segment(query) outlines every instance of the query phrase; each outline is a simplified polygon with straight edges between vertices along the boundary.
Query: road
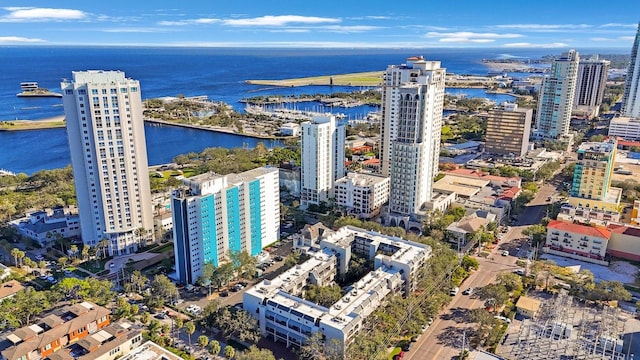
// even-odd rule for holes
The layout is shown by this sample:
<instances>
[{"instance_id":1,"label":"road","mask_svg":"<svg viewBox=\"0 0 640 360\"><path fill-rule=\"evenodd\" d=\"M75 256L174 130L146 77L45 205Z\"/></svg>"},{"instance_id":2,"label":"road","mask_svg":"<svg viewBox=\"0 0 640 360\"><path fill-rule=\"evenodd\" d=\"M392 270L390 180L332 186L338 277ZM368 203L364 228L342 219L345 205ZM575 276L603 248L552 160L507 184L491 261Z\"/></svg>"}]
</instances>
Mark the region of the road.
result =
<instances>
[{"instance_id":1,"label":"road","mask_svg":"<svg viewBox=\"0 0 640 360\"><path fill-rule=\"evenodd\" d=\"M461 290L453 299L442 313L434 321L424 334L420 336L410 351L405 353L404 359L408 360L439 359L449 359L458 355L462 347L463 337L470 335L474 325L468 322L467 315L470 309L482 307L484 303L472 294L471 296L463 295L461 291L468 287L478 288L490 284L500 272L509 271L518 268L515 264L516 258L512 256L500 256L496 247L488 258L477 257L480 264L479 270L471 274L460 286ZM468 347L468 338L465 342Z\"/></svg>"},{"instance_id":2,"label":"road","mask_svg":"<svg viewBox=\"0 0 640 360\"><path fill-rule=\"evenodd\" d=\"M441 313L427 330L404 356L404 360L452 359L458 356L463 346L463 340L468 349L468 337L473 331L475 325L467 320L469 310L482 307L484 303L472 294L471 296L462 295L462 291L469 287L478 288L492 283L499 272L510 271L520 268L514 264L519 257L526 257L529 249L528 239L521 232L529 226L540 223L541 219L547 215L547 206L551 203L546 199L550 197L555 199L562 188L562 176L558 175L550 181L543 183L535 197L525 208L497 246L491 252L488 258L475 257L480 263L479 269L468 277L460 286L461 290ZM505 250L509 251L509 256L501 256L500 253Z\"/></svg>"}]
</instances>

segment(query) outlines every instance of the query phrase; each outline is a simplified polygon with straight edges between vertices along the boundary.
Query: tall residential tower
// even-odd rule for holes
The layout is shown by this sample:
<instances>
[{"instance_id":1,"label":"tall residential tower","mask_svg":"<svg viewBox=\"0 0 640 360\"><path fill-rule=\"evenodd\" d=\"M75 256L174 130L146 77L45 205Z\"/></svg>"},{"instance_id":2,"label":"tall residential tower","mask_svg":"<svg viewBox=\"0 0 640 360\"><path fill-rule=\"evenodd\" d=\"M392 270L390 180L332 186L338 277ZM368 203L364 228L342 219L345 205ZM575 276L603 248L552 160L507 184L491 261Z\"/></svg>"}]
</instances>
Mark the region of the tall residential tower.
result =
<instances>
[{"instance_id":1,"label":"tall residential tower","mask_svg":"<svg viewBox=\"0 0 640 360\"><path fill-rule=\"evenodd\" d=\"M332 194L334 181L345 176L345 149L346 131L345 126L337 124L335 116L326 117L318 116L309 121L302 123L301 148L301 207L306 208L312 204L316 205L328 201Z\"/></svg>"},{"instance_id":2,"label":"tall residential tower","mask_svg":"<svg viewBox=\"0 0 640 360\"><path fill-rule=\"evenodd\" d=\"M510 154L517 157L524 156L528 149L533 110L524 108L518 108L516 103L505 103L490 110L487 115L487 125L485 147L485 152L506 155Z\"/></svg>"},{"instance_id":3,"label":"tall residential tower","mask_svg":"<svg viewBox=\"0 0 640 360\"><path fill-rule=\"evenodd\" d=\"M598 116L600 107L602 102L610 64L610 61L599 59L597 55L588 59L580 59L578 66L577 80L576 85L575 94L572 113L576 116L581 116L586 118L590 118Z\"/></svg>"},{"instance_id":4,"label":"tall residential tower","mask_svg":"<svg viewBox=\"0 0 640 360\"><path fill-rule=\"evenodd\" d=\"M217 267L221 262L229 260L228 254L244 251L253 256L258 255L266 245L277 241L280 223L279 192L279 172L277 168L263 167L237 174L221 175L206 173L192 177L184 181L188 188L175 191L172 197L172 206L174 241L174 254L177 274L181 283L193 285L201 274L205 264L210 263Z\"/></svg>"},{"instance_id":5,"label":"tall residential tower","mask_svg":"<svg viewBox=\"0 0 640 360\"><path fill-rule=\"evenodd\" d=\"M544 78L539 97L537 113L537 133L543 137L556 139L563 136L568 135L572 109L573 105L578 70L579 54L574 50L569 50L553 61L549 76Z\"/></svg>"},{"instance_id":6,"label":"tall residential tower","mask_svg":"<svg viewBox=\"0 0 640 360\"><path fill-rule=\"evenodd\" d=\"M640 117L640 22L638 28L632 48L630 64L627 73L622 104L622 112L624 116L631 117Z\"/></svg>"},{"instance_id":7,"label":"tall residential tower","mask_svg":"<svg viewBox=\"0 0 640 360\"><path fill-rule=\"evenodd\" d=\"M136 251L140 243L153 234L153 223L146 147L139 81L126 78L122 71L91 71L73 72L73 80L64 80L61 84L69 145L74 176L83 242L90 246L96 246L103 239L109 240L109 254L120 255Z\"/></svg>"},{"instance_id":8,"label":"tall residential tower","mask_svg":"<svg viewBox=\"0 0 640 360\"><path fill-rule=\"evenodd\" d=\"M384 78L382 97L382 117L380 154L382 175L391 176L389 212L394 214L410 216L421 212L423 205L431 200L433 179L438 169L446 70L440 66L440 61L428 61L421 57L409 57L405 64L398 66L392 65L387 68Z\"/></svg>"}]
</instances>

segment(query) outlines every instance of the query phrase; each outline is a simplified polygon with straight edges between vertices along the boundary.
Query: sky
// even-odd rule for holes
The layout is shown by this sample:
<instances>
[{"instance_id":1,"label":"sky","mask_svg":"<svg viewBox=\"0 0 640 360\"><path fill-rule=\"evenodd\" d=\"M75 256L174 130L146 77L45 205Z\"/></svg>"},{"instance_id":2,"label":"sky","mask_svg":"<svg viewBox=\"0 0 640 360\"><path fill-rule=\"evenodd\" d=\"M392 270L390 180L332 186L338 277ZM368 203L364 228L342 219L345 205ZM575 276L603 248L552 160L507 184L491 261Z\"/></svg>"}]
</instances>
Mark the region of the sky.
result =
<instances>
[{"instance_id":1,"label":"sky","mask_svg":"<svg viewBox=\"0 0 640 360\"><path fill-rule=\"evenodd\" d=\"M251 47L419 48L426 47L451 48L586 48L630 48L640 20L640 7L636 0L613 0L605 2L569 0L540 0L531 2L494 0L397 1L393 0L313 0L189 0L177 1L155 0L151 1L121 0L96 1L58 0L0 0L0 45L55 45Z\"/></svg>"}]
</instances>

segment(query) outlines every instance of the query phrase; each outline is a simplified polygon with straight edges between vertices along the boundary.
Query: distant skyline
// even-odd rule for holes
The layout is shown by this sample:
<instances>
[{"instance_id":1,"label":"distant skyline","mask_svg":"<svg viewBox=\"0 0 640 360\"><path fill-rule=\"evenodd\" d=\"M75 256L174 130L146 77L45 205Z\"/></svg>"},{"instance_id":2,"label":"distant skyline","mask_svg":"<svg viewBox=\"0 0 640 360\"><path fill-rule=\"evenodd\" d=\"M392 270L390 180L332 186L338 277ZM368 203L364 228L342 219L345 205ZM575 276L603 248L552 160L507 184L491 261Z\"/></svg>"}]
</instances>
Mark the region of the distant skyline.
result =
<instances>
[{"instance_id":1,"label":"distant skyline","mask_svg":"<svg viewBox=\"0 0 640 360\"><path fill-rule=\"evenodd\" d=\"M541 0L524 4L516 1L446 1L417 3L373 0L365 2L328 0L317 2L307 2L298 0L256 1L134 1L130 0L92 1L63 0L5 1L0 6L0 45L87 45L122 46L224 47L397 48L618 48L631 47L640 16L636 0L615 0L597 5L574 0Z\"/></svg>"}]
</instances>

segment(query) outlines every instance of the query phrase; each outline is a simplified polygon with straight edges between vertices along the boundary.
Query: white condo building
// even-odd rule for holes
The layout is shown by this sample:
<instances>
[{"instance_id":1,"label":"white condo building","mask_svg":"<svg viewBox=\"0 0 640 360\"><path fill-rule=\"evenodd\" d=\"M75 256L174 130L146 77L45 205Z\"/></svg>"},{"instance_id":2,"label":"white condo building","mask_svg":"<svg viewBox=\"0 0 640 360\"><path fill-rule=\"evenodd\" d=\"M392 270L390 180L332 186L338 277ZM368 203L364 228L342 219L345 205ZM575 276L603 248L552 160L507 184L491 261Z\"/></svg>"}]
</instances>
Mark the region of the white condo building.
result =
<instances>
[{"instance_id":1,"label":"white condo building","mask_svg":"<svg viewBox=\"0 0 640 360\"><path fill-rule=\"evenodd\" d=\"M187 189L176 190L172 197L173 230L174 234L174 253L177 275L181 283L193 285L201 274L205 263L211 263L217 267L222 262L228 260L228 253L244 251L253 256L258 255L264 247L277 241L280 223L279 170L273 167L262 167L237 174L221 175L206 173L184 180Z\"/></svg>"},{"instance_id":2,"label":"white condo building","mask_svg":"<svg viewBox=\"0 0 640 360\"><path fill-rule=\"evenodd\" d=\"M73 80L65 80L61 83L67 130L78 205L83 243L94 247L103 239L109 240L109 254L120 255L136 251L140 242L153 235L153 217L148 172L148 167L141 98L139 81L126 78L122 71L91 71L73 72Z\"/></svg>"},{"instance_id":3,"label":"white condo building","mask_svg":"<svg viewBox=\"0 0 640 360\"><path fill-rule=\"evenodd\" d=\"M379 175L350 172L346 176L336 181L334 187L335 205L344 208L347 212L360 218L370 219L378 215L383 205L388 202L389 197L390 179Z\"/></svg>"},{"instance_id":4,"label":"white condo building","mask_svg":"<svg viewBox=\"0 0 640 360\"><path fill-rule=\"evenodd\" d=\"M407 216L423 212L425 203L431 201L433 180L438 170L446 69L440 67L440 61L428 61L421 57L412 57L407 59L406 64L398 66L392 65L387 68L384 77L382 96L382 117L380 154L382 175L391 177L389 208L391 213Z\"/></svg>"},{"instance_id":5,"label":"white condo building","mask_svg":"<svg viewBox=\"0 0 640 360\"><path fill-rule=\"evenodd\" d=\"M300 348L314 333L320 333L327 347L337 343L340 349L346 349L363 327L364 320L380 306L384 304L388 296L407 294L416 289L416 282L420 279L421 269L430 257L432 250L428 245L413 242L350 226L346 226L335 232L327 229L307 253L311 256L309 260L288 270L271 280L262 280L243 294L243 308L259 321L260 330L262 335L289 347ZM374 269L352 285L341 299L328 308L303 299L305 288L311 284L322 286L331 285L338 274L344 275L347 271L352 254L358 254L374 261Z\"/></svg>"},{"instance_id":6,"label":"white condo building","mask_svg":"<svg viewBox=\"0 0 640 360\"><path fill-rule=\"evenodd\" d=\"M622 103L622 115L629 117L640 117L640 22L638 28L632 48L630 64L627 72Z\"/></svg>"},{"instance_id":7,"label":"white condo building","mask_svg":"<svg viewBox=\"0 0 640 360\"><path fill-rule=\"evenodd\" d=\"M544 78L539 97L536 119L537 133L544 138L552 138L556 139L563 136L568 135L571 116L574 99L578 71L579 55L575 50L569 50L553 61L549 75Z\"/></svg>"},{"instance_id":8,"label":"white condo building","mask_svg":"<svg viewBox=\"0 0 640 360\"><path fill-rule=\"evenodd\" d=\"M334 116L318 116L309 121L302 123L301 148L301 206L305 208L312 204L319 204L328 200L332 195L334 182L345 175L345 146L346 130L344 125L338 125Z\"/></svg>"}]
</instances>

